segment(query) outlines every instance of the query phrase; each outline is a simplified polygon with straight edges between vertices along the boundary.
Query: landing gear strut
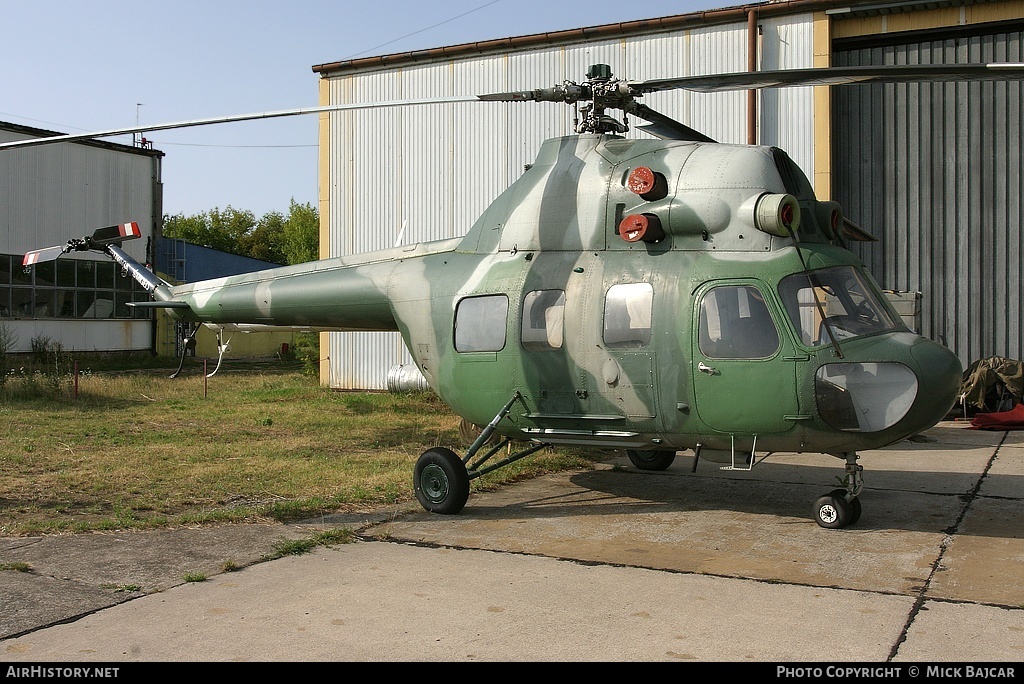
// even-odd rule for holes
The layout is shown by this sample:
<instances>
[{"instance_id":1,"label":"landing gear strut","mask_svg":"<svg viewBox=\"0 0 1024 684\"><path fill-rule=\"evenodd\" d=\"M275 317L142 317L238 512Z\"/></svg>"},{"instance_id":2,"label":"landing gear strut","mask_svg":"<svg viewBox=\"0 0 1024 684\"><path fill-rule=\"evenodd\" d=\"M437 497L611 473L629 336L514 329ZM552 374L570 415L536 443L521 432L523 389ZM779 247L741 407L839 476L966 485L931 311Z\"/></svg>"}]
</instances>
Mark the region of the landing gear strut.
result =
<instances>
[{"instance_id":1,"label":"landing gear strut","mask_svg":"<svg viewBox=\"0 0 1024 684\"><path fill-rule=\"evenodd\" d=\"M184 362L186 356L194 353L197 344L196 335L199 329L197 325L188 332L187 329L182 332L181 347L181 353L178 368L169 377L173 379L177 377L181 372Z\"/></svg>"},{"instance_id":2,"label":"landing gear strut","mask_svg":"<svg viewBox=\"0 0 1024 684\"><path fill-rule=\"evenodd\" d=\"M506 416L514 403L521 395L517 391L504 407L481 432L463 458L448 448L440 447L430 448L418 458L414 471L414 489L418 500L426 511L443 514L457 514L464 508L469 496L470 481L547 447L548 443L534 443L530 446L484 468L483 464L512 442L509 438L502 439L481 457L473 461L480 449L487 443L500 420Z\"/></svg>"},{"instance_id":3,"label":"landing gear strut","mask_svg":"<svg viewBox=\"0 0 1024 684\"><path fill-rule=\"evenodd\" d=\"M846 461L846 475L844 479L845 488L837 488L819 498L815 504L815 520L819 526L829 529L839 529L856 523L861 516L862 508L859 495L863 486L863 479L862 475L863 467L856 463L859 458L855 452L848 452L842 455Z\"/></svg>"}]
</instances>

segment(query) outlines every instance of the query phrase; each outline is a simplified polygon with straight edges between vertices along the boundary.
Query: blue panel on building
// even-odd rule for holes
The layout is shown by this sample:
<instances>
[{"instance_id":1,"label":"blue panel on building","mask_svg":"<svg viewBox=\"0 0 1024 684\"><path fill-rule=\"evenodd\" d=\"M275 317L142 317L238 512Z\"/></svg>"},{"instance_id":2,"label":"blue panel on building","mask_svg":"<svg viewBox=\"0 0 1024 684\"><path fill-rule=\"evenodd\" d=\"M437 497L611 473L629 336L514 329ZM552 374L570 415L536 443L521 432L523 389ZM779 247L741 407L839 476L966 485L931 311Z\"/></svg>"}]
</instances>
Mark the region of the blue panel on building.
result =
<instances>
[{"instance_id":1,"label":"blue panel on building","mask_svg":"<svg viewBox=\"0 0 1024 684\"><path fill-rule=\"evenodd\" d=\"M224 252L197 245L182 240L160 237L156 244L156 270L171 278L174 282L187 283L274 268L281 265L273 263Z\"/></svg>"}]
</instances>

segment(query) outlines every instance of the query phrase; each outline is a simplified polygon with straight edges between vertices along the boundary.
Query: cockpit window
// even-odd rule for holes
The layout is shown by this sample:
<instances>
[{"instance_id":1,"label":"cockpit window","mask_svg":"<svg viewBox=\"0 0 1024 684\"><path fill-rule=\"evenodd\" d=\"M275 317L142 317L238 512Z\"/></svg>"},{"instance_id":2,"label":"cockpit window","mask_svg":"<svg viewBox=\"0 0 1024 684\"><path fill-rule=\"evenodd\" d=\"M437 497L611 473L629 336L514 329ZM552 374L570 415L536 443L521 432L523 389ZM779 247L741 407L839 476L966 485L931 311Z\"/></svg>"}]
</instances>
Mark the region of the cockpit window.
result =
<instances>
[{"instance_id":1,"label":"cockpit window","mask_svg":"<svg viewBox=\"0 0 1024 684\"><path fill-rule=\"evenodd\" d=\"M766 358L776 353L780 345L778 332L760 290L751 286L722 285L709 290L701 300L698 338L700 351L709 358L726 359L744 359Z\"/></svg>"},{"instance_id":2,"label":"cockpit window","mask_svg":"<svg viewBox=\"0 0 1024 684\"><path fill-rule=\"evenodd\" d=\"M859 336L892 331L904 328L901 322L894 319L882 303L876 291L859 272L850 266L839 266L790 276L781 281L779 291L788 314L803 344L809 346L831 345L830 328L837 341Z\"/></svg>"}]
</instances>

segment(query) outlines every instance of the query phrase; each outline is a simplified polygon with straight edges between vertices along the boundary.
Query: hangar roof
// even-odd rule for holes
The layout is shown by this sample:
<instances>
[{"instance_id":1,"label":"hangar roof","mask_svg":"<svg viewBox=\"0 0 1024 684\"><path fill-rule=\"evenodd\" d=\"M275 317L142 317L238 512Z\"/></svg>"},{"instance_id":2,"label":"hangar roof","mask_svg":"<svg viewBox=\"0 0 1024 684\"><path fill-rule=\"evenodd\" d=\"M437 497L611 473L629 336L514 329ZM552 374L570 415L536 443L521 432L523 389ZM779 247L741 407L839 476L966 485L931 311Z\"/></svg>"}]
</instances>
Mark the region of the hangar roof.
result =
<instances>
[{"instance_id":1,"label":"hangar roof","mask_svg":"<svg viewBox=\"0 0 1024 684\"><path fill-rule=\"evenodd\" d=\"M166 154L162 151L151 148L128 145L95 139L72 141L78 144L87 145L122 152L162 158ZM65 135L61 132L36 128L13 123L0 121L0 130L24 135L30 138L38 138Z\"/></svg>"},{"instance_id":2,"label":"hangar roof","mask_svg":"<svg viewBox=\"0 0 1024 684\"><path fill-rule=\"evenodd\" d=\"M838 7L834 0L774 0L769 2L751 3L692 13L511 37L398 53L330 62L312 66L314 72L326 77L349 71L434 61L442 59L516 50L571 42L692 28L745 21L750 11L754 11L762 17L819 11L826 11L834 17L853 18L996 2L1000 0L896 0L887 2L876 0L851 0Z\"/></svg>"}]
</instances>

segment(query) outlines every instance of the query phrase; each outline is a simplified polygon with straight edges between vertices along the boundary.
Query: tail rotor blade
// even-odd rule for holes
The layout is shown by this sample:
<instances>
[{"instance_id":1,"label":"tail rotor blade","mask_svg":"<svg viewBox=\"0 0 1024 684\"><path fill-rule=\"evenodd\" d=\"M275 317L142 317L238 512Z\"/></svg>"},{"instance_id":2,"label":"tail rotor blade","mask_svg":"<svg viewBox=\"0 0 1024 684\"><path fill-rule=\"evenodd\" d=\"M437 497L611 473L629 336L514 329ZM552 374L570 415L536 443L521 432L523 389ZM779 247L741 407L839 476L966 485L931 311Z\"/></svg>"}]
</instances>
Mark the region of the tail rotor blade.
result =
<instances>
[{"instance_id":1,"label":"tail rotor blade","mask_svg":"<svg viewBox=\"0 0 1024 684\"><path fill-rule=\"evenodd\" d=\"M64 247L60 246L55 246L42 249L30 251L25 254L23 260L23 266L27 268L41 262L53 261L65 253Z\"/></svg>"},{"instance_id":2,"label":"tail rotor blade","mask_svg":"<svg viewBox=\"0 0 1024 684\"><path fill-rule=\"evenodd\" d=\"M104 245L141 237L141 231L137 222L130 222L107 227L96 230L91 237L91 242L95 245Z\"/></svg>"},{"instance_id":3,"label":"tail rotor blade","mask_svg":"<svg viewBox=\"0 0 1024 684\"><path fill-rule=\"evenodd\" d=\"M141 237L141 231L137 222L130 222L98 229L89 237L69 240L65 246L58 246L35 250L26 253L23 259L23 266L27 268L37 263L55 260L64 254L73 251L101 250L108 245L115 245L127 240Z\"/></svg>"}]
</instances>

